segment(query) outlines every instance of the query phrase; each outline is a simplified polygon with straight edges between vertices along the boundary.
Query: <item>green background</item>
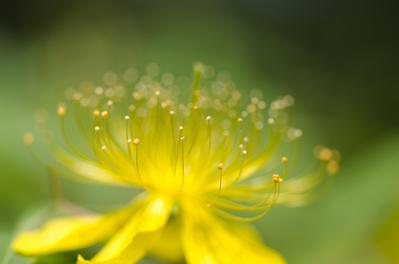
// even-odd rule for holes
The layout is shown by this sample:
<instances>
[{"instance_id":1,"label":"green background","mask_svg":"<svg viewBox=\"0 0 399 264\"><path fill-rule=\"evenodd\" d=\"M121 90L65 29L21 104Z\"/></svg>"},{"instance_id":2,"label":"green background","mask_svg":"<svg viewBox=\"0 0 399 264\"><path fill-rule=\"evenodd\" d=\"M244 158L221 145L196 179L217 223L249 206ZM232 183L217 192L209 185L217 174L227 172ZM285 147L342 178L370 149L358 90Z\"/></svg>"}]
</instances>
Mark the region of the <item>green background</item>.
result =
<instances>
[{"instance_id":1,"label":"green background","mask_svg":"<svg viewBox=\"0 0 399 264\"><path fill-rule=\"evenodd\" d=\"M304 153L310 153L310 146L320 143L339 149L342 155L342 170L335 180L333 187L316 202L303 208L276 207L269 216L256 223L268 245L278 250L293 264L324 263L399 263L399 121L399 53L397 1L338 1L328 0L238 1L30 1L4 1L0 14L0 218L0 261L6 254L6 260L0 263L27 263L23 259L13 256L8 250L8 244L16 229L28 218L50 202L45 169L34 161L22 142L23 132L34 129L34 112L42 106L53 110L62 98L64 89L87 80L100 80L103 73L110 70L120 72L132 66L143 69L147 63L157 62L162 70L190 76L192 63L199 60L214 66L218 70L228 70L242 90L261 89L267 102L279 95L290 93L296 98L293 123L304 129ZM114 206L131 195L130 191L64 182L65 195L69 200L97 210ZM41 263L71 263L70 256L54 256L41 260Z\"/></svg>"}]
</instances>

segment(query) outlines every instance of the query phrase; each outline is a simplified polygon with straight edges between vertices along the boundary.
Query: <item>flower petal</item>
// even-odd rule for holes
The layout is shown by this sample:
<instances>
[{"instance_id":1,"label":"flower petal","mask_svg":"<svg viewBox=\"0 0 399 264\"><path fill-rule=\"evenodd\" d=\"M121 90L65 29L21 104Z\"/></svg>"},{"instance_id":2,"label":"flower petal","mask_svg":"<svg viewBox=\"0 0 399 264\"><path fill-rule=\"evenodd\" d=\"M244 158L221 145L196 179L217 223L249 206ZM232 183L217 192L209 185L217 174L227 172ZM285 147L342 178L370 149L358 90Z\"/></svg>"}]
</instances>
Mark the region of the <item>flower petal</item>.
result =
<instances>
[{"instance_id":1,"label":"flower petal","mask_svg":"<svg viewBox=\"0 0 399 264\"><path fill-rule=\"evenodd\" d=\"M171 218L165 228L163 229L159 239L153 245L150 250L150 254L158 258L169 262L176 263L180 262L184 258L181 240L181 233L182 219L178 215Z\"/></svg>"},{"instance_id":2,"label":"flower petal","mask_svg":"<svg viewBox=\"0 0 399 264\"><path fill-rule=\"evenodd\" d=\"M165 225L169 218L170 212L173 204L171 200L161 196L151 196L148 201L129 221L104 247L91 261L84 260L83 258L78 258L78 263L95 263L102 264L133 263L143 257L146 251L159 236L160 234L159 229Z\"/></svg>"},{"instance_id":3,"label":"flower petal","mask_svg":"<svg viewBox=\"0 0 399 264\"><path fill-rule=\"evenodd\" d=\"M40 255L53 253L61 251L67 251L87 247L105 239L117 230L130 216L134 210L133 206L105 215L90 215L82 216L57 218L49 221L41 228L36 230L23 232L17 236L13 243L14 250L18 253L26 255Z\"/></svg>"},{"instance_id":4,"label":"flower petal","mask_svg":"<svg viewBox=\"0 0 399 264\"><path fill-rule=\"evenodd\" d=\"M184 221L182 237L184 251L188 264L227 264L231 263L272 264L284 264L285 260L276 252L264 246L256 240L252 234L247 235L247 232L228 225L210 214L204 209L191 210L184 216Z\"/></svg>"}]
</instances>

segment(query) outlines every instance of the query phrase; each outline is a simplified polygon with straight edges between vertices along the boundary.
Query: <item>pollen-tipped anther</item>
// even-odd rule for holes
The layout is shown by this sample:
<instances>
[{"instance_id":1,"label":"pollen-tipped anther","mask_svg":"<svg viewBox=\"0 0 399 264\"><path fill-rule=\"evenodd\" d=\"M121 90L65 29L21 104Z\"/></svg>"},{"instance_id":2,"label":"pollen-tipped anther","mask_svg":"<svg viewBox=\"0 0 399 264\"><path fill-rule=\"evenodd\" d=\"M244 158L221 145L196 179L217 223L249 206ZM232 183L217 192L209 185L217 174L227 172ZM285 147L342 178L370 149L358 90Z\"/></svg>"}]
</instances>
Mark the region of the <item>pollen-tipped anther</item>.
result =
<instances>
[{"instance_id":1,"label":"pollen-tipped anther","mask_svg":"<svg viewBox=\"0 0 399 264\"><path fill-rule=\"evenodd\" d=\"M108 117L109 113L108 111L102 111L101 114L102 117L104 118Z\"/></svg>"},{"instance_id":2,"label":"pollen-tipped anther","mask_svg":"<svg viewBox=\"0 0 399 264\"><path fill-rule=\"evenodd\" d=\"M272 118L268 118L268 123L269 125L273 125L275 122L276 121Z\"/></svg>"},{"instance_id":3,"label":"pollen-tipped anther","mask_svg":"<svg viewBox=\"0 0 399 264\"><path fill-rule=\"evenodd\" d=\"M318 157L322 160L327 161L331 159L332 159L333 155L333 152L328 148L323 148L319 150Z\"/></svg>"},{"instance_id":4,"label":"pollen-tipped anther","mask_svg":"<svg viewBox=\"0 0 399 264\"><path fill-rule=\"evenodd\" d=\"M282 177L278 174L273 174L272 177L273 182L276 183L281 183L283 181Z\"/></svg>"},{"instance_id":5,"label":"pollen-tipped anther","mask_svg":"<svg viewBox=\"0 0 399 264\"><path fill-rule=\"evenodd\" d=\"M58 106L57 110L57 114L61 117L63 117L66 113L66 107L62 105L61 105L59 106Z\"/></svg>"},{"instance_id":6,"label":"pollen-tipped anther","mask_svg":"<svg viewBox=\"0 0 399 264\"><path fill-rule=\"evenodd\" d=\"M23 139L24 144L28 145L32 145L34 142L34 137L32 133L27 132L27 133L24 134Z\"/></svg>"},{"instance_id":7,"label":"pollen-tipped anther","mask_svg":"<svg viewBox=\"0 0 399 264\"><path fill-rule=\"evenodd\" d=\"M283 164L287 164L288 162L288 158L285 156L284 155L281 159L281 161Z\"/></svg>"}]
</instances>

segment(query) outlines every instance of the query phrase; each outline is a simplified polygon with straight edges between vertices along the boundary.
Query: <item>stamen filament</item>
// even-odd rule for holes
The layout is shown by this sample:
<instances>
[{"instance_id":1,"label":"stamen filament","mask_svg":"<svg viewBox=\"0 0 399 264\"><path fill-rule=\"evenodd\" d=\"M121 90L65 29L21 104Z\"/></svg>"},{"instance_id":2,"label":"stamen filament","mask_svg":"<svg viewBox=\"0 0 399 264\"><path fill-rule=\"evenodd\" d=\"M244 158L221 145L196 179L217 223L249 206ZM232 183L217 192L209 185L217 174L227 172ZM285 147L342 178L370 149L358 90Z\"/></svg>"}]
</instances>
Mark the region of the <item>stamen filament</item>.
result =
<instances>
[{"instance_id":1,"label":"stamen filament","mask_svg":"<svg viewBox=\"0 0 399 264\"><path fill-rule=\"evenodd\" d=\"M222 188L223 174L223 163L219 163L218 165L219 175L219 187L218 191L220 195L220 193Z\"/></svg>"},{"instance_id":2,"label":"stamen filament","mask_svg":"<svg viewBox=\"0 0 399 264\"><path fill-rule=\"evenodd\" d=\"M135 144L135 158L136 172L139 179L144 188L148 189L140 173L139 164L139 157L138 146L140 143L140 139L138 138L136 138L133 141L134 146Z\"/></svg>"},{"instance_id":3,"label":"stamen filament","mask_svg":"<svg viewBox=\"0 0 399 264\"><path fill-rule=\"evenodd\" d=\"M184 188L185 180L185 172L184 155L184 142L185 138L183 134L183 130L181 130L181 135L179 139L180 139L181 147L181 171L182 175L181 180L181 185L180 189L182 190Z\"/></svg>"}]
</instances>

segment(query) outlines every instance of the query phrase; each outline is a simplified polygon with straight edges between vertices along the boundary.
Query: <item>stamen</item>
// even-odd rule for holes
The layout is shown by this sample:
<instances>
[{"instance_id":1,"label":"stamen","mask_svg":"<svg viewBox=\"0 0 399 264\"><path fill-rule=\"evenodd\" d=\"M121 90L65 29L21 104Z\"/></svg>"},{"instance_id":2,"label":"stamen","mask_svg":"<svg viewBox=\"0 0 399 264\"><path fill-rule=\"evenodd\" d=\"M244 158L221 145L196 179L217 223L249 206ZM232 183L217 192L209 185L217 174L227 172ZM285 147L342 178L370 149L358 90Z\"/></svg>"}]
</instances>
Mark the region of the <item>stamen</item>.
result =
<instances>
[{"instance_id":1,"label":"stamen","mask_svg":"<svg viewBox=\"0 0 399 264\"><path fill-rule=\"evenodd\" d=\"M132 141L130 137L130 117L127 115L124 117L126 121L126 131L125 129L126 136L125 134L126 138L128 153L129 157L132 158L131 147L130 149L130 144Z\"/></svg>"},{"instance_id":2,"label":"stamen","mask_svg":"<svg viewBox=\"0 0 399 264\"><path fill-rule=\"evenodd\" d=\"M93 144L93 150L95 154L97 154L97 150L101 144L100 135L100 126L94 126L94 136L95 138L92 144Z\"/></svg>"},{"instance_id":3,"label":"stamen","mask_svg":"<svg viewBox=\"0 0 399 264\"><path fill-rule=\"evenodd\" d=\"M269 125L273 125L275 122L274 118L270 118L272 117L268 118L268 123Z\"/></svg>"},{"instance_id":4,"label":"stamen","mask_svg":"<svg viewBox=\"0 0 399 264\"><path fill-rule=\"evenodd\" d=\"M134 138L133 143L135 146L135 157L136 169L137 175L142 185L146 188L147 188L141 176L139 166L139 156L138 147L140 143L140 139L138 138Z\"/></svg>"},{"instance_id":5,"label":"stamen","mask_svg":"<svg viewBox=\"0 0 399 264\"><path fill-rule=\"evenodd\" d=\"M57 110L57 114L61 117L63 117L66 113L66 109L64 105L59 105L61 106L58 106Z\"/></svg>"},{"instance_id":6,"label":"stamen","mask_svg":"<svg viewBox=\"0 0 399 264\"><path fill-rule=\"evenodd\" d=\"M34 143L35 139L32 133L27 132L27 133L24 134L23 139L24 144L28 145L32 145Z\"/></svg>"},{"instance_id":7,"label":"stamen","mask_svg":"<svg viewBox=\"0 0 399 264\"><path fill-rule=\"evenodd\" d=\"M209 155L211 153L212 141L212 136L211 132L212 134L211 127L211 118L212 120L211 116L208 115L206 118L207 123L208 137L208 151Z\"/></svg>"},{"instance_id":8,"label":"stamen","mask_svg":"<svg viewBox=\"0 0 399 264\"><path fill-rule=\"evenodd\" d=\"M223 172L223 163L220 162L217 166L218 169L220 173L219 176L219 195L220 193L222 188Z\"/></svg>"},{"instance_id":9,"label":"stamen","mask_svg":"<svg viewBox=\"0 0 399 264\"><path fill-rule=\"evenodd\" d=\"M272 177L274 183L279 183L283 182L283 178L278 174L273 174Z\"/></svg>"},{"instance_id":10,"label":"stamen","mask_svg":"<svg viewBox=\"0 0 399 264\"><path fill-rule=\"evenodd\" d=\"M181 186L181 190L183 189L185 181L185 172L184 155L184 143L185 137L183 133L184 131L184 127L182 126L179 127L180 132L180 136L179 138L181 145L181 169L182 177Z\"/></svg>"},{"instance_id":11,"label":"stamen","mask_svg":"<svg viewBox=\"0 0 399 264\"><path fill-rule=\"evenodd\" d=\"M332 175L336 174L339 170L339 163L335 160L331 160L327 162L326 169L327 173L330 173L328 174Z\"/></svg>"},{"instance_id":12,"label":"stamen","mask_svg":"<svg viewBox=\"0 0 399 264\"><path fill-rule=\"evenodd\" d=\"M109 116L109 112L107 111L102 111L101 114L102 117L105 118Z\"/></svg>"},{"instance_id":13,"label":"stamen","mask_svg":"<svg viewBox=\"0 0 399 264\"><path fill-rule=\"evenodd\" d=\"M172 158L171 157L172 165L174 162L175 174L176 172L177 154L177 150L175 132L175 125L174 120L175 112L174 110L170 110L169 112L170 116L170 126L172 137L172 152L173 152L171 156Z\"/></svg>"},{"instance_id":14,"label":"stamen","mask_svg":"<svg viewBox=\"0 0 399 264\"><path fill-rule=\"evenodd\" d=\"M242 156L240 163L240 165L237 177L234 179L233 184L239 181L241 177L244 165L244 161L246 156L247 156L247 150L245 149L244 148L241 152L241 156Z\"/></svg>"},{"instance_id":15,"label":"stamen","mask_svg":"<svg viewBox=\"0 0 399 264\"><path fill-rule=\"evenodd\" d=\"M107 103L107 105L110 109L113 105L113 101L112 100L108 100Z\"/></svg>"},{"instance_id":16,"label":"stamen","mask_svg":"<svg viewBox=\"0 0 399 264\"><path fill-rule=\"evenodd\" d=\"M271 202L265 205L265 204L269 199L269 197L265 199L261 202L255 205L251 206L247 206L231 203L230 204L222 203L219 201L214 201L208 204L208 208L215 204L212 208L218 214L227 219L242 222L250 222L255 221L262 218L271 210L273 206L277 201L280 190L280 183L282 182L282 178L277 174L273 174L272 179L274 183L274 191L271 197ZM229 210L242 211L264 211L259 214L251 217L238 216L223 210L225 209Z\"/></svg>"},{"instance_id":17,"label":"stamen","mask_svg":"<svg viewBox=\"0 0 399 264\"><path fill-rule=\"evenodd\" d=\"M284 155L281 159L281 160L283 167L282 173L282 177L284 180L287 176L287 168L288 158L285 156Z\"/></svg>"},{"instance_id":18,"label":"stamen","mask_svg":"<svg viewBox=\"0 0 399 264\"><path fill-rule=\"evenodd\" d=\"M96 108L93 112L93 116L96 118L98 118L100 115L101 114L99 110L97 109Z\"/></svg>"}]
</instances>

